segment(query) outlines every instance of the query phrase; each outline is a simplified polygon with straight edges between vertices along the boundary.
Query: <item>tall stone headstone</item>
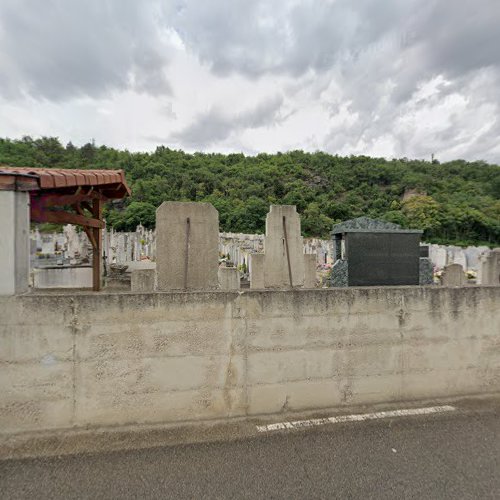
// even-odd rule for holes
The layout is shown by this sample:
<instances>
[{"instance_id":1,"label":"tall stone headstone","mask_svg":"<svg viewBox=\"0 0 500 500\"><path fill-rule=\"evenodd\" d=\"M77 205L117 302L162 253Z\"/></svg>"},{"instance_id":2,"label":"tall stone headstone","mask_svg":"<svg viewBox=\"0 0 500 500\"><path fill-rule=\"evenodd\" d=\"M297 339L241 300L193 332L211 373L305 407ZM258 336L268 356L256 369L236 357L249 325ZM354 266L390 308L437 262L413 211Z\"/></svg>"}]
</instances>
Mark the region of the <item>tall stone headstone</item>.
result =
<instances>
[{"instance_id":1,"label":"tall stone headstone","mask_svg":"<svg viewBox=\"0 0 500 500\"><path fill-rule=\"evenodd\" d=\"M304 259L303 240L301 234L300 218L295 206L289 205L271 205L270 210L266 218L266 233L264 241L264 274L265 288L303 287L304 283Z\"/></svg>"},{"instance_id":2,"label":"tall stone headstone","mask_svg":"<svg viewBox=\"0 0 500 500\"><path fill-rule=\"evenodd\" d=\"M250 271L250 288L255 289L281 289L293 287L314 287L316 280L316 270L317 254L304 254L304 243L301 234L300 218L295 206L287 205L271 205L270 210L266 218L266 232L264 238L264 253L255 253L250 255L249 267Z\"/></svg>"},{"instance_id":3,"label":"tall stone headstone","mask_svg":"<svg viewBox=\"0 0 500 500\"><path fill-rule=\"evenodd\" d=\"M262 253L255 253L250 255L249 263L250 277L250 289L261 289L265 288L264 271L264 263L265 255Z\"/></svg>"},{"instance_id":4,"label":"tall stone headstone","mask_svg":"<svg viewBox=\"0 0 500 500\"><path fill-rule=\"evenodd\" d=\"M462 265L458 264L450 264L444 268L441 278L441 284L444 286L462 286L466 284L467 280Z\"/></svg>"},{"instance_id":5,"label":"tall stone headstone","mask_svg":"<svg viewBox=\"0 0 500 500\"><path fill-rule=\"evenodd\" d=\"M316 288L316 276L317 258L317 254L304 254L304 288Z\"/></svg>"},{"instance_id":6,"label":"tall stone headstone","mask_svg":"<svg viewBox=\"0 0 500 500\"><path fill-rule=\"evenodd\" d=\"M500 247L491 251L480 256L479 260L478 273L478 283L484 285L500 285Z\"/></svg>"},{"instance_id":7,"label":"tall stone headstone","mask_svg":"<svg viewBox=\"0 0 500 500\"><path fill-rule=\"evenodd\" d=\"M81 256L81 247L79 238L78 234L74 225L69 224L64 226L63 231L64 235L66 239L67 247L67 254L68 258L73 259L77 256Z\"/></svg>"},{"instance_id":8,"label":"tall stone headstone","mask_svg":"<svg viewBox=\"0 0 500 500\"><path fill-rule=\"evenodd\" d=\"M165 202L156 210L156 238L157 290L205 290L218 288L218 248L219 222L217 210L209 203L181 202Z\"/></svg>"},{"instance_id":9,"label":"tall stone headstone","mask_svg":"<svg viewBox=\"0 0 500 500\"><path fill-rule=\"evenodd\" d=\"M446 248L436 244L430 244L429 247L429 256L434 265L438 269L443 269L447 264L447 253Z\"/></svg>"}]
</instances>

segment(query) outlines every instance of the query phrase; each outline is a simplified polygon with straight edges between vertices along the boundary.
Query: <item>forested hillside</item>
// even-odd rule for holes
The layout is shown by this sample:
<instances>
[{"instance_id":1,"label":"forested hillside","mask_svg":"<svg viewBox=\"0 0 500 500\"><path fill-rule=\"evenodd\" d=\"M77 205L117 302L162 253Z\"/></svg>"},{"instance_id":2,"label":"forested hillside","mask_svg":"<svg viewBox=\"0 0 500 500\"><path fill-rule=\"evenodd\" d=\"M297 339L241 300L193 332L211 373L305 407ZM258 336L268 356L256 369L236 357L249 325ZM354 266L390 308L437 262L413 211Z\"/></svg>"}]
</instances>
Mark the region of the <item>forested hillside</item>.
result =
<instances>
[{"instance_id":1,"label":"forested hillside","mask_svg":"<svg viewBox=\"0 0 500 500\"><path fill-rule=\"evenodd\" d=\"M327 238L332 225L336 222L364 215L396 222L406 227L424 229L426 241L455 244L500 244L500 167L482 162L468 162L460 160L445 163L400 159L388 160L363 156L340 157L320 152L308 153L300 151L252 156L240 154L188 154L161 146L153 153L131 153L89 143L78 149L70 143L64 146L55 138L34 139L27 137L20 140L0 139L0 165L69 168L123 168L133 192L132 199L107 208L107 222L119 230L132 230L139 222L148 227L154 226L156 207L166 200L203 201L212 203L219 210L221 230L250 233L263 232L265 219L270 204L294 204L302 215L303 235Z\"/></svg>"}]
</instances>

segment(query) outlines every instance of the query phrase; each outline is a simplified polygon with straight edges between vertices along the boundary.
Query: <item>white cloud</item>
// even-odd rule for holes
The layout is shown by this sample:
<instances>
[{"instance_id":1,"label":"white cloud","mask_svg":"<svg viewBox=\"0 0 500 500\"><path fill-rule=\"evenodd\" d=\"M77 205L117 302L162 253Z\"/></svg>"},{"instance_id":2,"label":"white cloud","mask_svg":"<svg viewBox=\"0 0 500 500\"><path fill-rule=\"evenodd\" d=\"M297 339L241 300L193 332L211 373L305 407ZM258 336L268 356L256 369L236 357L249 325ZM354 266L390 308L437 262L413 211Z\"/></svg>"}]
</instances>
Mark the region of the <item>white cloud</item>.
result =
<instances>
[{"instance_id":1,"label":"white cloud","mask_svg":"<svg viewBox=\"0 0 500 500\"><path fill-rule=\"evenodd\" d=\"M136 150L152 150L158 143L190 150L260 152L292 149L321 150L342 154L373 154L379 156L429 157L432 152L441 160L461 157L499 162L500 66L500 3L496 0L434 0L424 3L416 0L302 1L275 0L233 1L173 0L169 1L93 0L82 2L74 0L4 0L0 6L0 136L53 135L82 144L93 138L99 143Z\"/></svg>"}]
</instances>

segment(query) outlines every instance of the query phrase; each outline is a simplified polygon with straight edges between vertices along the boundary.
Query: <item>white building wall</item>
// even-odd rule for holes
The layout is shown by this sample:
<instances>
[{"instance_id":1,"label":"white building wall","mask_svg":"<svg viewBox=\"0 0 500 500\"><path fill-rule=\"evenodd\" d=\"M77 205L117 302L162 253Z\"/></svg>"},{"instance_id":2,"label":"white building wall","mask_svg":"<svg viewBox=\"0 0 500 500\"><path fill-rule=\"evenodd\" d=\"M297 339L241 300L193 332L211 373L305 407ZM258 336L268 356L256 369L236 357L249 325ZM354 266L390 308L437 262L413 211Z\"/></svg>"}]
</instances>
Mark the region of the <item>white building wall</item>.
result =
<instances>
[{"instance_id":1,"label":"white building wall","mask_svg":"<svg viewBox=\"0 0 500 500\"><path fill-rule=\"evenodd\" d=\"M29 203L29 194L25 192L5 191L0 191L0 295L12 295L27 292L29 285L29 224L30 220Z\"/></svg>"}]
</instances>

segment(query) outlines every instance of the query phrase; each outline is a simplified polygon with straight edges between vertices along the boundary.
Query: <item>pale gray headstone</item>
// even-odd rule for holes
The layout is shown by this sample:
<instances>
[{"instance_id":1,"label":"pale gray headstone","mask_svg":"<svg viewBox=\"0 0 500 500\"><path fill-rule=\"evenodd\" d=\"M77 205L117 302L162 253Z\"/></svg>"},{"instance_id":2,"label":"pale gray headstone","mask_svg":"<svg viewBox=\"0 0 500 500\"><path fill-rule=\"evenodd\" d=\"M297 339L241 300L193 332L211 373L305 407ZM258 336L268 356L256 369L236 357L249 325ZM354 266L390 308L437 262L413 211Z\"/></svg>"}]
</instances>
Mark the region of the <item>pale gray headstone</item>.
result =
<instances>
[{"instance_id":1,"label":"pale gray headstone","mask_svg":"<svg viewBox=\"0 0 500 500\"><path fill-rule=\"evenodd\" d=\"M467 281L466 278L463 267L459 264L450 264L444 268L441 278L441 284L444 286L461 286L465 285Z\"/></svg>"},{"instance_id":2,"label":"pale gray headstone","mask_svg":"<svg viewBox=\"0 0 500 500\"><path fill-rule=\"evenodd\" d=\"M165 202L156 210L156 242L157 290L205 290L218 288L218 246L219 224L218 211L209 203L181 202Z\"/></svg>"}]
</instances>

